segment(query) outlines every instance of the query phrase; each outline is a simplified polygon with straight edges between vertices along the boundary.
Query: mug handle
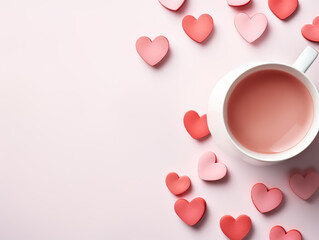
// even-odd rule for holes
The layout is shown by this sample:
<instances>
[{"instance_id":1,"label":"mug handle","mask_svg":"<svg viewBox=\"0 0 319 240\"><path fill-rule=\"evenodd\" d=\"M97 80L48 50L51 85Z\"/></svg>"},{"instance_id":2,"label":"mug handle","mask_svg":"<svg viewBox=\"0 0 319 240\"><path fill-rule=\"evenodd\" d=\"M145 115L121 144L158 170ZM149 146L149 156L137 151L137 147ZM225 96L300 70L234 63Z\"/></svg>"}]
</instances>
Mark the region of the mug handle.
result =
<instances>
[{"instance_id":1,"label":"mug handle","mask_svg":"<svg viewBox=\"0 0 319 240\"><path fill-rule=\"evenodd\" d=\"M305 48L305 49L299 56L295 62L292 66L298 70L304 73L305 73L318 56L318 52L314 49L311 47L309 46Z\"/></svg>"}]
</instances>

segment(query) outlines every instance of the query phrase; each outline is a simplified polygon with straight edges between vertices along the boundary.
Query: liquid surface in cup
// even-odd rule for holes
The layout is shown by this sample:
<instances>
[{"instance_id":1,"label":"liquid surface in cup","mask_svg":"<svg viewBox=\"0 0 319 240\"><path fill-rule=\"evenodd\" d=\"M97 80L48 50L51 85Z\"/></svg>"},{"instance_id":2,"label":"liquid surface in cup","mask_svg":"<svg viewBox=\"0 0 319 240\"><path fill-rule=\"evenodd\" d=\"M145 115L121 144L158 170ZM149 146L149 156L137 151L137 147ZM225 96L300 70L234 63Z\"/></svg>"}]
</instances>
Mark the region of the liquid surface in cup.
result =
<instances>
[{"instance_id":1,"label":"liquid surface in cup","mask_svg":"<svg viewBox=\"0 0 319 240\"><path fill-rule=\"evenodd\" d=\"M264 153L277 153L285 151L295 146L304 138L311 126L314 114L314 107L312 98L308 90L301 81L292 75L283 71L277 70L263 70L251 74L241 80L233 90L229 98L227 106L227 121L229 129L233 135L241 145L255 152Z\"/></svg>"}]
</instances>

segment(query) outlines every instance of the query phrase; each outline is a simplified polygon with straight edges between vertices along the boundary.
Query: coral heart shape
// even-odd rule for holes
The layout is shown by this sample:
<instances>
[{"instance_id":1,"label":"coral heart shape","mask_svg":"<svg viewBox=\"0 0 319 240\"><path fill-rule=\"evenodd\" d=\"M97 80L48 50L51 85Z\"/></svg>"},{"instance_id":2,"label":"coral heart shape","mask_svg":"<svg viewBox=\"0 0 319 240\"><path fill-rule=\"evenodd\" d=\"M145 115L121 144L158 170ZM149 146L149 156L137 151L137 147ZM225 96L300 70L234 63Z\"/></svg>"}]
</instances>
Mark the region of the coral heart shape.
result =
<instances>
[{"instance_id":1,"label":"coral heart shape","mask_svg":"<svg viewBox=\"0 0 319 240\"><path fill-rule=\"evenodd\" d=\"M228 5L234 7L238 7L243 6L249 4L251 0L227 0Z\"/></svg>"},{"instance_id":2,"label":"coral heart shape","mask_svg":"<svg viewBox=\"0 0 319 240\"><path fill-rule=\"evenodd\" d=\"M157 64L165 57L168 52L169 48L169 42L167 38L163 36L159 36L154 39L153 41L147 37L143 36L138 39L136 43L136 50L143 60L151 66L155 66Z\"/></svg>"},{"instance_id":3,"label":"coral heart shape","mask_svg":"<svg viewBox=\"0 0 319 240\"><path fill-rule=\"evenodd\" d=\"M260 13L255 14L254 16L250 18L247 14L243 13L240 13L236 15L235 20L235 26L240 35L249 43L251 43L255 41L261 37L261 36L265 31L267 27L268 23L266 16L264 14Z\"/></svg>"},{"instance_id":4,"label":"coral heart shape","mask_svg":"<svg viewBox=\"0 0 319 240\"><path fill-rule=\"evenodd\" d=\"M319 16L313 20L312 24L308 24L304 26L303 27L301 31L302 34L307 40L315 42L319 42Z\"/></svg>"},{"instance_id":5,"label":"coral heart shape","mask_svg":"<svg viewBox=\"0 0 319 240\"><path fill-rule=\"evenodd\" d=\"M213 28L214 24L213 18L208 14L202 14L198 19L198 20L194 17L190 15L185 16L182 21L182 26L185 32L190 38L199 43L203 42L211 33Z\"/></svg>"},{"instance_id":6,"label":"coral heart shape","mask_svg":"<svg viewBox=\"0 0 319 240\"><path fill-rule=\"evenodd\" d=\"M178 173L172 172L167 175L165 180L167 188L169 189L169 191L175 195L179 195L185 192L190 188L191 182L190 178L187 176L183 176L179 177Z\"/></svg>"},{"instance_id":7,"label":"coral heart shape","mask_svg":"<svg viewBox=\"0 0 319 240\"><path fill-rule=\"evenodd\" d=\"M300 232L299 231L294 229L287 232L286 231L283 227L279 226L274 226L271 230L269 235L269 239L272 240L302 240L302 236Z\"/></svg>"},{"instance_id":8,"label":"coral heart shape","mask_svg":"<svg viewBox=\"0 0 319 240\"><path fill-rule=\"evenodd\" d=\"M268 0L268 4L270 9L274 14L276 16L280 19L283 20L287 18L294 13L298 6L298 0Z\"/></svg>"},{"instance_id":9,"label":"coral heart shape","mask_svg":"<svg viewBox=\"0 0 319 240\"><path fill-rule=\"evenodd\" d=\"M186 1L184 0L159 0L160 4L166 8L172 11L176 11L180 9L184 3Z\"/></svg>"},{"instance_id":10,"label":"coral heart shape","mask_svg":"<svg viewBox=\"0 0 319 240\"><path fill-rule=\"evenodd\" d=\"M216 181L221 179L224 178L227 173L227 169L226 165L222 163L218 163L216 155L212 152L205 152L200 158L198 164L198 175L202 180L209 181Z\"/></svg>"},{"instance_id":11,"label":"coral heart shape","mask_svg":"<svg viewBox=\"0 0 319 240\"><path fill-rule=\"evenodd\" d=\"M220 220L220 225L221 229L226 236L231 240L242 240L249 232L251 228L252 223L250 217L246 215L242 215L235 219L231 216L229 215L225 215L227 216L223 216Z\"/></svg>"},{"instance_id":12,"label":"coral heart shape","mask_svg":"<svg viewBox=\"0 0 319 240\"><path fill-rule=\"evenodd\" d=\"M208 128L207 120L207 116L205 113L203 116L199 116L198 113L192 110L185 113L183 121L184 121L184 125L187 131L191 136L191 137L195 139L199 139L204 137L210 134L210 132Z\"/></svg>"},{"instance_id":13,"label":"coral heart shape","mask_svg":"<svg viewBox=\"0 0 319 240\"><path fill-rule=\"evenodd\" d=\"M312 170L310 171L309 171L304 175L297 173L291 175L289 182L291 188L294 193L301 198L305 200L307 200L316 192L319 187L319 177L318 173Z\"/></svg>"},{"instance_id":14,"label":"coral heart shape","mask_svg":"<svg viewBox=\"0 0 319 240\"><path fill-rule=\"evenodd\" d=\"M283 199L283 194L281 190L277 188L273 188L269 189L262 183L257 183L252 187L251 194L251 198L253 203L259 212L264 213L270 212L271 211L278 207L281 203Z\"/></svg>"},{"instance_id":15,"label":"coral heart shape","mask_svg":"<svg viewBox=\"0 0 319 240\"><path fill-rule=\"evenodd\" d=\"M174 208L177 215L187 224L191 226L193 226L199 222L203 216L206 210L206 201L202 198L199 197L194 199L190 202L184 199L178 199L175 203Z\"/></svg>"}]
</instances>

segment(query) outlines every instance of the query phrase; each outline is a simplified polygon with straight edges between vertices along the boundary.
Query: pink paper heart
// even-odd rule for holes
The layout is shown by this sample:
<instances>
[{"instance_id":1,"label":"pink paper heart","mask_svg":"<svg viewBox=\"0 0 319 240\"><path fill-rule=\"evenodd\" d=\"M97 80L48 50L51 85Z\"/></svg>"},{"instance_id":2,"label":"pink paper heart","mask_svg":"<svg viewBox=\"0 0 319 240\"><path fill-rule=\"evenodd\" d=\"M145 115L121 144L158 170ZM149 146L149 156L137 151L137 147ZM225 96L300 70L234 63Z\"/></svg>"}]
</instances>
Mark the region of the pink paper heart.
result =
<instances>
[{"instance_id":1,"label":"pink paper heart","mask_svg":"<svg viewBox=\"0 0 319 240\"><path fill-rule=\"evenodd\" d=\"M279 206L282 201L283 197L283 194L281 190L277 188L268 189L265 185L261 183L256 183L253 187L251 191L251 198L253 202L253 203L259 212L264 213L271 211Z\"/></svg>"},{"instance_id":2,"label":"pink paper heart","mask_svg":"<svg viewBox=\"0 0 319 240\"><path fill-rule=\"evenodd\" d=\"M266 16L264 14L260 13L255 14L254 16L250 18L247 14L244 13L240 13L236 15L235 20L235 26L240 35L249 43L251 43L257 40L263 34L267 27L268 23Z\"/></svg>"},{"instance_id":3,"label":"pink paper heart","mask_svg":"<svg viewBox=\"0 0 319 240\"><path fill-rule=\"evenodd\" d=\"M207 181L215 181L224 178L227 173L227 169L226 165L222 163L218 163L216 155L212 152L205 152L200 158L198 164L198 174L201 179Z\"/></svg>"},{"instance_id":4,"label":"pink paper heart","mask_svg":"<svg viewBox=\"0 0 319 240\"><path fill-rule=\"evenodd\" d=\"M271 229L269 237L270 239L271 240L302 240L302 238L301 233L297 230L294 229L287 232L286 232L284 228L280 226L275 226Z\"/></svg>"},{"instance_id":5,"label":"pink paper heart","mask_svg":"<svg viewBox=\"0 0 319 240\"><path fill-rule=\"evenodd\" d=\"M179 10L182 6L184 4L185 0L159 0L160 4L166 8L170 10L175 11Z\"/></svg>"},{"instance_id":6,"label":"pink paper heart","mask_svg":"<svg viewBox=\"0 0 319 240\"><path fill-rule=\"evenodd\" d=\"M228 5L234 7L238 7L246 5L249 3L250 3L251 0L227 0Z\"/></svg>"},{"instance_id":7,"label":"pink paper heart","mask_svg":"<svg viewBox=\"0 0 319 240\"><path fill-rule=\"evenodd\" d=\"M292 175L291 176L289 182L291 188L294 193L301 198L305 200L309 199L317 190L319 187L319 177L318 173L312 170L308 172L303 176L302 174L296 173Z\"/></svg>"},{"instance_id":8,"label":"pink paper heart","mask_svg":"<svg viewBox=\"0 0 319 240\"><path fill-rule=\"evenodd\" d=\"M166 55L169 49L169 43L166 37L162 36L159 36L152 41L152 40L147 37L143 36L138 39L136 43L136 49L138 53L145 62L152 66L154 66L160 62Z\"/></svg>"}]
</instances>

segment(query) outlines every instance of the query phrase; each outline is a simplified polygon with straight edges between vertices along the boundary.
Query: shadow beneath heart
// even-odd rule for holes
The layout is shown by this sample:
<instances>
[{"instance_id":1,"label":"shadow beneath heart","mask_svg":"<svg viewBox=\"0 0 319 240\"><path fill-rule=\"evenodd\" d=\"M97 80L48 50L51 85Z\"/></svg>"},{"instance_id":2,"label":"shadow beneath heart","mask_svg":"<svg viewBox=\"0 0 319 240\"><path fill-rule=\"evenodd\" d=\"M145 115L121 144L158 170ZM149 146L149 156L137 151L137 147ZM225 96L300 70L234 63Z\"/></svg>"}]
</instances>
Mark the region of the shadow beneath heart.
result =
<instances>
[{"instance_id":1,"label":"shadow beneath heart","mask_svg":"<svg viewBox=\"0 0 319 240\"><path fill-rule=\"evenodd\" d=\"M206 209L204 214L202 218L193 228L194 229L197 231L201 229L205 223L206 223L210 213L209 209L207 205L207 202L206 204Z\"/></svg>"},{"instance_id":2,"label":"shadow beneath heart","mask_svg":"<svg viewBox=\"0 0 319 240\"><path fill-rule=\"evenodd\" d=\"M246 237L243 238L246 240L253 240L254 239L255 240L254 234L255 236L255 231L253 223L252 222L251 228L249 232L246 236Z\"/></svg>"}]
</instances>

